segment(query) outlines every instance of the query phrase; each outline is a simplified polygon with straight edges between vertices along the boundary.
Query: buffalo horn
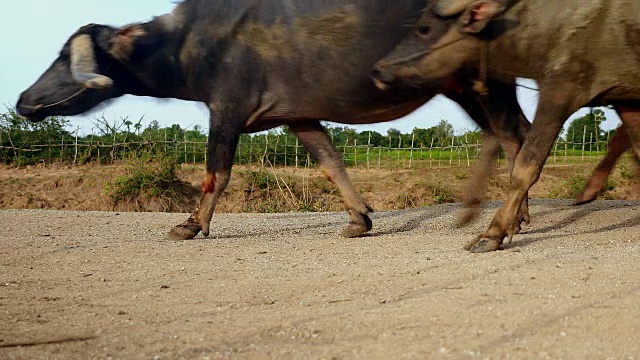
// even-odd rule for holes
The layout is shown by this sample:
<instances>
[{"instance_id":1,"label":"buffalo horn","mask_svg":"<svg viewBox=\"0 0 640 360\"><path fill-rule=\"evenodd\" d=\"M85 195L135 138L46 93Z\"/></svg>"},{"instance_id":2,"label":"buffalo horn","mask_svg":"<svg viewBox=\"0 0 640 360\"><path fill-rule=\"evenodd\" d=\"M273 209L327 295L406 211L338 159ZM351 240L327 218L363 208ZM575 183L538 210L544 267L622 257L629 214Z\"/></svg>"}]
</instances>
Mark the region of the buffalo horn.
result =
<instances>
[{"instance_id":1,"label":"buffalo horn","mask_svg":"<svg viewBox=\"0 0 640 360\"><path fill-rule=\"evenodd\" d=\"M95 73L97 65L93 48L93 42L90 35L84 34L76 36L71 42L70 47L70 65L73 79L88 88L100 89L107 88L113 85L113 80L106 76Z\"/></svg>"}]
</instances>

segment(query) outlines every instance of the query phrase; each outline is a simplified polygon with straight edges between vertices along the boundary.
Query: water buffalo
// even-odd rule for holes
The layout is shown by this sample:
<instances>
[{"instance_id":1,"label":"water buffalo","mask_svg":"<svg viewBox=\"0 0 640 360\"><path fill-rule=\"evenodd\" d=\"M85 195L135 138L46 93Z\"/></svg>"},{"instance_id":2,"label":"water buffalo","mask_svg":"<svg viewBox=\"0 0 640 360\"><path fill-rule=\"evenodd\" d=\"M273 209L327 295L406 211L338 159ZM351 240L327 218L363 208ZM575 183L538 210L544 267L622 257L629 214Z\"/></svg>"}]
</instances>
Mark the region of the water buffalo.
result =
<instances>
[{"instance_id":1,"label":"water buffalo","mask_svg":"<svg viewBox=\"0 0 640 360\"><path fill-rule=\"evenodd\" d=\"M471 251L482 252L497 250L505 237L517 232L517 214L519 206L529 188L536 182L552 146L568 116L583 106L613 105L622 118L628 140L617 140L622 147L632 145L636 155L640 153L640 2L624 0L435 0L426 7L411 34L389 54L378 62L375 73L385 80L400 78L414 84L428 84L440 82L455 73L482 79L486 77L497 79L519 76L537 80L539 87L539 106L531 129L517 158L512 177L512 188L505 204L497 213L488 229L465 247ZM619 150L614 150L613 158L617 158Z\"/></svg>"},{"instance_id":2,"label":"water buffalo","mask_svg":"<svg viewBox=\"0 0 640 360\"><path fill-rule=\"evenodd\" d=\"M497 148L493 137L498 138L511 159L515 159L529 125L517 104L513 79L494 82L495 91L486 101L471 91L472 83L452 77L445 86L417 91L399 86L390 91L379 91L368 76L375 62L401 41L411 30L427 0L408 0L389 2L385 0L269 1L247 0L226 1L187 0L178 4L172 13L155 18L151 22L133 24L119 28L94 24L84 26L71 36L50 68L28 89L21 94L16 108L20 114L37 122L49 115L71 115L85 112L103 101L126 94L198 101L207 104L210 111L210 124L206 170L202 185L203 193L198 207L187 221L175 227L169 234L175 239L191 239L201 231L207 237L215 204L229 181L234 154L241 133L260 131L283 125L288 126L319 163L319 169L339 188L350 216L350 223L341 234L346 237L360 236L371 230L370 210L348 178L343 162L319 121L328 120L348 124L361 124L388 121L406 115L441 92L460 103L482 127L490 140L482 162L485 170L475 173L479 182L485 177ZM469 192L467 221L476 214L481 191ZM528 215L524 207L520 217L527 222Z\"/></svg>"}]
</instances>

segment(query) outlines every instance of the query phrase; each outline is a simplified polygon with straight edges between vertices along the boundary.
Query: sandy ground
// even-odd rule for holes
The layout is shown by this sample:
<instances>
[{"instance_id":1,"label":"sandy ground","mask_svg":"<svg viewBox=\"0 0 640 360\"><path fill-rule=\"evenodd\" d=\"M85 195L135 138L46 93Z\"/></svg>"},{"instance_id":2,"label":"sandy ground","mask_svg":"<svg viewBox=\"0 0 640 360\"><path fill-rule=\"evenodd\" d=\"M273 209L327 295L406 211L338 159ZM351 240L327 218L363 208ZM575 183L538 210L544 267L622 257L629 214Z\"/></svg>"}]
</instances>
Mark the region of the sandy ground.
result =
<instances>
[{"instance_id":1,"label":"sandy ground","mask_svg":"<svg viewBox=\"0 0 640 360\"><path fill-rule=\"evenodd\" d=\"M187 216L182 214L81 212L34 210L0 210L0 359L368 359L474 359L640 359L640 202L602 201L580 208L568 207L568 202L543 200L532 202L533 223L509 245L492 254L471 255L461 247L487 223L496 204L492 204L479 224L459 230L452 226L457 205L443 205L418 209L375 213L373 236L346 240L335 235L347 220L344 213L290 214L216 214L211 238L182 242L167 241L163 234Z\"/></svg>"}]
</instances>

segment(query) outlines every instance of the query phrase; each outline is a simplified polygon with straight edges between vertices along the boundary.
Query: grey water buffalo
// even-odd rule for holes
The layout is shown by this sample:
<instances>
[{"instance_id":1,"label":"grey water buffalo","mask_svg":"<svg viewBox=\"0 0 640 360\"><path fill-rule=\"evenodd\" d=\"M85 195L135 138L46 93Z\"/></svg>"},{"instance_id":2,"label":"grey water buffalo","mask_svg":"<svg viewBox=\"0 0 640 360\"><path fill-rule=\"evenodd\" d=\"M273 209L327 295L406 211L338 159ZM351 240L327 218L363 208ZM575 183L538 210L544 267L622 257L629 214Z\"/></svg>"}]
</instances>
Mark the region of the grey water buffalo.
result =
<instances>
[{"instance_id":1,"label":"grey water buffalo","mask_svg":"<svg viewBox=\"0 0 640 360\"><path fill-rule=\"evenodd\" d=\"M512 176L512 186L505 204L497 213L487 230L465 246L476 253L497 250L505 238L517 231L518 209L527 191L537 180L552 146L568 116L583 106L613 105L621 117L628 140L617 140L622 147L631 145L636 154L640 153L640 2L625 0L437 0L430 3L423 12L412 33L388 55L377 63L376 74L385 80L401 78L410 83L423 85L441 82L453 74L479 79L489 78L498 79L517 76L535 79L539 86L539 106L530 131L521 150L518 154ZM612 159L617 158L619 150L613 150Z\"/></svg>"},{"instance_id":2,"label":"grey water buffalo","mask_svg":"<svg viewBox=\"0 0 640 360\"><path fill-rule=\"evenodd\" d=\"M210 124L206 170L202 185L203 193L198 206L189 219L173 228L169 235L177 239L191 239L201 232L207 237L215 205L229 181L234 155L240 134L286 125L318 161L320 170L336 185L343 196L351 221L341 234L346 237L361 236L371 229L370 209L349 180L341 157L335 149L320 122L326 120L348 124L361 124L388 121L406 115L439 93L443 93L462 105L486 132L488 148L475 178L479 183L486 175L498 148L494 139L499 139L512 161L519 150L529 126L517 103L513 79L495 81L492 86L496 89L488 99L482 99L471 90L472 84L463 78L451 77L446 85L417 91L399 86L390 91L380 91L368 76L376 61L391 50L409 33L420 12L427 4L426 0L389 1L385 0L269 1L247 0L226 1L187 0L178 4L174 11L145 23L133 24L118 28L94 24L84 26L71 36L50 68L28 89L21 94L16 108L20 114L37 122L50 115L73 115L87 111L103 101L127 94L198 101L207 104L210 111ZM476 213L481 191L471 192L466 201L470 210L464 220L470 219ZM525 209L521 214L524 221L529 218Z\"/></svg>"}]
</instances>

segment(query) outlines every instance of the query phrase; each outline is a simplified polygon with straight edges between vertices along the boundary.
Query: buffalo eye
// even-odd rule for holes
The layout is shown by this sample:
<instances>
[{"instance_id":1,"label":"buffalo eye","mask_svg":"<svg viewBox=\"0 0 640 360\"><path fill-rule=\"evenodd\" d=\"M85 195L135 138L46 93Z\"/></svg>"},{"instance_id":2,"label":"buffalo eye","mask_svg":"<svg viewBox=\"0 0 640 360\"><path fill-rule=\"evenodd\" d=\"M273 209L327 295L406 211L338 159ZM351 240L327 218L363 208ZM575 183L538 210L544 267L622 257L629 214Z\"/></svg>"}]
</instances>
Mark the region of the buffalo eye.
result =
<instances>
[{"instance_id":1,"label":"buffalo eye","mask_svg":"<svg viewBox=\"0 0 640 360\"><path fill-rule=\"evenodd\" d=\"M426 25L420 25L422 26L418 26L416 30L417 34L421 36L428 36L431 30L430 26Z\"/></svg>"}]
</instances>

